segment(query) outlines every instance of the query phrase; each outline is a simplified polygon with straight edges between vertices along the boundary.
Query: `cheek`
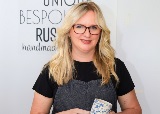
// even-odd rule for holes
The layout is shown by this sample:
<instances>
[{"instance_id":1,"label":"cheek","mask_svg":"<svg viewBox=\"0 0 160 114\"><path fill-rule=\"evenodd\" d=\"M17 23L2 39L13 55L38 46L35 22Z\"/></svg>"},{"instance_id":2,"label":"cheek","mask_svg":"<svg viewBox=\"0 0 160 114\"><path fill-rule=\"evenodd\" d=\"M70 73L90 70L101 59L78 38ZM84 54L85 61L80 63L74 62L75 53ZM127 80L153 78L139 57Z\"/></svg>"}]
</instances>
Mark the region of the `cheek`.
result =
<instances>
[{"instance_id":1,"label":"cheek","mask_svg":"<svg viewBox=\"0 0 160 114\"><path fill-rule=\"evenodd\" d=\"M71 29L69 33L69 35L71 38L71 39L75 37L75 35L73 29Z\"/></svg>"},{"instance_id":2,"label":"cheek","mask_svg":"<svg viewBox=\"0 0 160 114\"><path fill-rule=\"evenodd\" d=\"M71 40L73 39L74 40L78 39L81 35L82 34L76 34L73 30L72 28L69 33L69 38L70 36Z\"/></svg>"},{"instance_id":3,"label":"cheek","mask_svg":"<svg viewBox=\"0 0 160 114\"><path fill-rule=\"evenodd\" d=\"M98 45L99 44L100 36L100 35L94 39L96 40L94 41L95 45Z\"/></svg>"},{"instance_id":4,"label":"cheek","mask_svg":"<svg viewBox=\"0 0 160 114\"><path fill-rule=\"evenodd\" d=\"M96 42L98 42L100 38L100 35L96 36L94 38Z\"/></svg>"}]
</instances>

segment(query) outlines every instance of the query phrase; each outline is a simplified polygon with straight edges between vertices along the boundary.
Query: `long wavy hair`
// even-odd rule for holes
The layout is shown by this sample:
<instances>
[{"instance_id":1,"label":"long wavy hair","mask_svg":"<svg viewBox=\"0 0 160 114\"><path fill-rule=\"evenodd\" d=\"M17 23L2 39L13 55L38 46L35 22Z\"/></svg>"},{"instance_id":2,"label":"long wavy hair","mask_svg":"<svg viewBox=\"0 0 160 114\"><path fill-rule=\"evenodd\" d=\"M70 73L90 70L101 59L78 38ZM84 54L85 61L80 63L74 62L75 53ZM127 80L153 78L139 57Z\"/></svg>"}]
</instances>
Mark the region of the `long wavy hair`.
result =
<instances>
[{"instance_id":1,"label":"long wavy hair","mask_svg":"<svg viewBox=\"0 0 160 114\"><path fill-rule=\"evenodd\" d=\"M56 42L57 52L49 62L49 70L50 76L52 76L54 80L55 81L56 81L58 85L62 85L73 79L73 74L75 66L74 65L74 60L73 60L71 55L72 51L71 41L69 37L69 32L72 27L76 21L89 11L93 11L96 15L96 20L95 20L98 26L102 29L99 41L95 48L95 53L93 58L93 62L97 70L98 75L102 77L102 85L108 83L111 77L112 74L118 83L118 77L115 72L114 68L115 62L115 56L114 49L111 47L110 42L110 32L106 25L102 12L98 5L93 2L82 2L72 6L72 7L67 13L64 19L62 26L58 29L57 34Z\"/></svg>"}]
</instances>

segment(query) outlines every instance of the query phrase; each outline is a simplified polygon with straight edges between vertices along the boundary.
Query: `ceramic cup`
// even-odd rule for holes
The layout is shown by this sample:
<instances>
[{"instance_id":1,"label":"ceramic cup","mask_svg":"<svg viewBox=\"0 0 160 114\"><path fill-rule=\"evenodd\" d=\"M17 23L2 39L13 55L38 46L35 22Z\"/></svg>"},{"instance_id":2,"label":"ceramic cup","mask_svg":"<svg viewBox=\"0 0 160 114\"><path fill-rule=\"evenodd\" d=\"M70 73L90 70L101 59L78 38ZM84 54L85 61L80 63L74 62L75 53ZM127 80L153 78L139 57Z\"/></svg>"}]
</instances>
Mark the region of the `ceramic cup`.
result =
<instances>
[{"instance_id":1,"label":"ceramic cup","mask_svg":"<svg viewBox=\"0 0 160 114\"><path fill-rule=\"evenodd\" d=\"M110 111L112 107L112 104L108 102L101 99L97 99L97 97L94 101L94 102L92 106L90 114L109 114Z\"/></svg>"}]
</instances>

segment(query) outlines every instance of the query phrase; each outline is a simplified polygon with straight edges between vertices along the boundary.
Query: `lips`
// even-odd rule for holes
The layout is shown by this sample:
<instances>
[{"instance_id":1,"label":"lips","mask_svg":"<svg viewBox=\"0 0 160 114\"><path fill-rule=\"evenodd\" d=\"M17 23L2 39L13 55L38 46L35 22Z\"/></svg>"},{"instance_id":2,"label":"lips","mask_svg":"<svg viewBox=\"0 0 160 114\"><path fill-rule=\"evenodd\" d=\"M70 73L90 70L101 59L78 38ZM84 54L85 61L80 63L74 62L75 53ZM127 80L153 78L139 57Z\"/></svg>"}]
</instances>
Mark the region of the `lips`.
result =
<instances>
[{"instance_id":1,"label":"lips","mask_svg":"<svg viewBox=\"0 0 160 114\"><path fill-rule=\"evenodd\" d=\"M91 40L87 40L81 39L81 41L85 44L90 44L91 42Z\"/></svg>"}]
</instances>

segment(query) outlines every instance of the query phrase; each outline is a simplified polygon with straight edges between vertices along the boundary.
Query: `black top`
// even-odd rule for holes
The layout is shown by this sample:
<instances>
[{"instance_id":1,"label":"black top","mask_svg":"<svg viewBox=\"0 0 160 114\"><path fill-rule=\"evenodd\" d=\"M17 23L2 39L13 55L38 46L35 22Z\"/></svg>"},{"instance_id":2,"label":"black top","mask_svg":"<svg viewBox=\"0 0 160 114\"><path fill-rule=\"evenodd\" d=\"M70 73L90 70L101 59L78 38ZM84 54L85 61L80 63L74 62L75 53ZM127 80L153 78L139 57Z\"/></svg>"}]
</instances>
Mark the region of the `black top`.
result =
<instances>
[{"instance_id":1,"label":"black top","mask_svg":"<svg viewBox=\"0 0 160 114\"><path fill-rule=\"evenodd\" d=\"M34 90L44 96L49 98L53 98L54 100L56 92L58 87L57 83L53 81L49 78L49 71L47 66L45 69L43 69L38 78L33 87L33 91ZM130 75L125 65L120 59L116 58L115 60L116 66L116 72L119 78L120 83L118 85L115 89L117 94L117 96L121 96L128 93L129 92L135 88L133 87L135 87ZM94 80L101 79L101 77L97 75L96 69L92 61L90 62L84 62L74 61L75 65L76 73L75 77L74 75L75 80L79 80L81 81L88 82ZM113 77L112 82L115 88L115 86L116 82Z\"/></svg>"}]
</instances>

